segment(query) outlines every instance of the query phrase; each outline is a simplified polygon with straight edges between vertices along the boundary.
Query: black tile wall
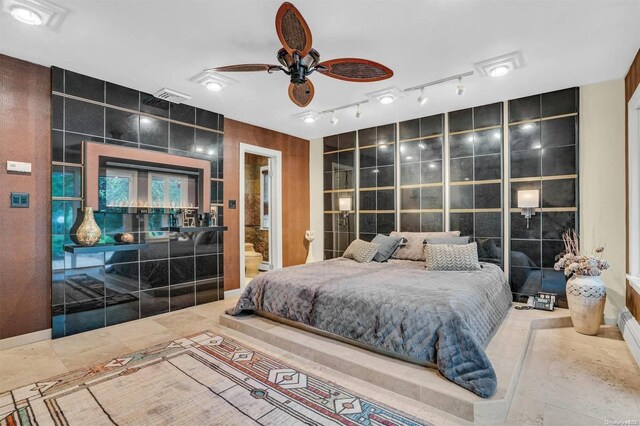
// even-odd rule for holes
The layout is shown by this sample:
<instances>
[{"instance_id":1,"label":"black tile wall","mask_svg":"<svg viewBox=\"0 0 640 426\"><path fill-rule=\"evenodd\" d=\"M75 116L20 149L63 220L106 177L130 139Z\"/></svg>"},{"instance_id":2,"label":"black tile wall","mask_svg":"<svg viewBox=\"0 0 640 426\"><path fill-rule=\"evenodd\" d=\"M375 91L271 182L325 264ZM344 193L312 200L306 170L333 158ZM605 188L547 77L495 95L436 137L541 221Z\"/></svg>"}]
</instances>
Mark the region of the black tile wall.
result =
<instances>
[{"instance_id":1,"label":"black tile wall","mask_svg":"<svg viewBox=\"0 0 640 426\"><path fill-rule=\"evenodd\" d=\"M447 113L449 126L445 130L445 113L397 123L397 142L394 124L363 129L353 132L324 138L324 228L325 258L339 257L356 235L355 217L358 217L359 238L370 240L378 233L386 233L399 227L403 231L440 231L445 229L444 211L449 210L449 228L470 236L477 243L480 260L502 265L506 255L510 262L509 278L515 301L526 301L528 295L541 291L558 292L560 306L567 306L564 295L565 279L562 273L553 270L555 258L563 248L560 236L566 229L578 227L578 88L563 90L512 100L506 104L508 123L503 123L503 102ZM517 207L518 190L540 190L540 210L527 222ZM338 210L338 199L349 196L360 210L345 218ZM503 175L504 130L508 131L509 165L508 176ZM510 253L505 253L503 232L505 219L509 220ZM449 175L449 206L444 205L444 173ZM448 137L449 164L443 164L445 133ZM508 179L510 197L503 201L504 179ZM354 167L358 164L359 187L355 187ZM396 225L396 212L400 221ZM399 202L396 206L396 190Z\"/></svg>"},{"instance_id":2,"label":"black tile wall","mask_svg":"<svg viewBox=\"0 0 640 426\"><path fill-rule=\"evenodd\" d=\"M344 213L339 213L339 198L351 198L353 212L355 211L356 201L354 197L355 192L355 160L356 132L350 132L326 137L323 142L324 146L323 166L324 170L324 224L324 259L329 259L342 256L343 252L355 238L356 227L354 222L355 214L351 213L345 217ZM373 183L376 175L372 175ZM375 164L375 155L372 163Z\"/></svg>"},{"instance_id":3,"label":"black tile wall","mask_svg":"<svg viewBox=\"0 0 640 426\"><path fill-rule=\"evenodd\" d=\"M502 183L502 173L503 117L502 102L453 112L449 114L449 149L450 207L450 230L460 230L461 235L467 235L478 244L478 251L480 260L502 265Z\"/></svg>"},{"instance_id":4,"label":"black tile wall","mask_svg":"<svg viewBox=\"0 0 640 426\"><path fill-rule=\"evenodd\" d=\"M444 210L443 197L443 173L442 169L444 132L444 114L431 116L399 123L400 175L400 231L418 231L423 232L443 230L443 214Z\"/></svg>"},{"instance_id":5,"label":"black tile wall","mask_svg":"<svg viewBox=\"0 0 640 426\"><path fill-rule=\"evenodd\" d=\"M64 244L70 244L69 231L82 204L82 141L109 143L209 160L212 166L211 203L218 210L218 223L222 225L223 181L223 115L182 104L174 104L139 91L54 67L52 71L52 195L52 325L54 338L223 299L224 295L223 262L223 232L184 234L162 232L161 228L168 225L168 214L126 214L96 211L95 218L103 232L102 242L113 242L116 233L132 232L136 241L148 243L146 249L82 255L74 255L64 252ZM71 95L82 99L69 98L64 95Z\"/></svg>"},{"instance_id":6,"label":"black tile wall","mask_svg":"<svg viewBox=\"0 0 640 426\"><path fill-rule=\"evenodd\" d=\"M518 180L511 183L511 239L511 285L515 300L526 300L527 296L542 291L557 292L559 305L566 307L565 280L563 273L552 270L556 257L565 249L560 237L564 231L578 226L578 186L577 177L578 163L578 105L579 91L576 87L563 90L509 101L509 128L511 155L510 177ZM517 209L517 191L529 189L540 190L539 204L543 210L531 218L528 227L525 219Z\"/></svg>"},{"instance_id":7,"label":"black tile wall","mask_svg":"<svg viewBox=\"0 0 640 426\"><path fill-rule=\"evenodd\" d=\"M359 192L361 199L359 222L359 239L370 241L378 234L388 234L396 229L395 212L396 177L395 160L397 147L396 138L396 123L358 131L359 183Z\"/></svg>"}]
</instances>

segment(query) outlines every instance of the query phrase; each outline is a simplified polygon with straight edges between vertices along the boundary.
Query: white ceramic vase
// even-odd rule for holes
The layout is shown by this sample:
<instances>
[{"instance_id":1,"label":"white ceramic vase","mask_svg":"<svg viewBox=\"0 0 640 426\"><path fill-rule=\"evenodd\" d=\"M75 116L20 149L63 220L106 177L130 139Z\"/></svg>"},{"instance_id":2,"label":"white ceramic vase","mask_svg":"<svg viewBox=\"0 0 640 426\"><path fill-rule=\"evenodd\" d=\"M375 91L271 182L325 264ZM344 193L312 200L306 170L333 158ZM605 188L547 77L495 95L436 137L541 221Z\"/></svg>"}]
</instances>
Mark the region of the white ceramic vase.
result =
<instances>
[{"instance_id":1,"label":"white ceramic vase","mask_svg":"<svg viewBox=\"0 0 640 426\"><path fill-rule=\"evenodd\" d=\"M606 288L603 281L600 276L578 276L574 275L567 281L566 290L568 305L573 325L576 331L582 334L591 335L596 335L603 321L603 317L606 299Z\"/></svg>"}]
</instances>

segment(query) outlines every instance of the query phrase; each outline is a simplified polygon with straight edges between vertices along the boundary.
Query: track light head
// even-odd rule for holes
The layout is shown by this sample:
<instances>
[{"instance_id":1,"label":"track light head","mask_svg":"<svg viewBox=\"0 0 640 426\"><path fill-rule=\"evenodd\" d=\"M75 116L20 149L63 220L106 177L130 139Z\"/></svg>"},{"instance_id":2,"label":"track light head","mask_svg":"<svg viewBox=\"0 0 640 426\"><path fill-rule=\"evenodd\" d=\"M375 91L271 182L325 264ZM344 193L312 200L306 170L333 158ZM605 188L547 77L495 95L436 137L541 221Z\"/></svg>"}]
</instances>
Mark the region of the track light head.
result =
<instances>
[{"instance_id":1,"label":"track light head","mask_svg":"<svg viewBox=\"0 0 640 426\"><path fill-rule=\"evenodd\" d=\"M336 125L338 123L338 119L335 114L335 111L332 111L332 117L330 121L330 122L332 125Z\"/></svg>"},{"instance_id":2,"label":"track light head","mask_svg":"<svg viewBox=\"0 0 640 426\"><path fill-rule=\"evenodd\" d=\"M459 83L457 87L456 88L456 94L460 96L464 95L466 89L462 82L462 77L459 77L458 80Z\"/></svg>"},{"instance_id":3,"label":"track light head","mask_svg":"<svg viewBox=\"0 0 640 426\"><path fill-rule=\"evenodd\" d=\"M427 103L428 99L429 98L424 95L424 87L419 90L421 90L421 94L418 98L417 100L420 105L421 106L422 106Z\"/></svg>"},{"instance_id":4,"label":"track light head","mask_svg":"<svg viewBox=\"0 0 640 426\"><path fill-rule=\"evenodd\" d=\"M358 119L362 117L362 113L360 109L360 104L357 104L357 109L355 117Z\"/></svg>"}]
</instances>

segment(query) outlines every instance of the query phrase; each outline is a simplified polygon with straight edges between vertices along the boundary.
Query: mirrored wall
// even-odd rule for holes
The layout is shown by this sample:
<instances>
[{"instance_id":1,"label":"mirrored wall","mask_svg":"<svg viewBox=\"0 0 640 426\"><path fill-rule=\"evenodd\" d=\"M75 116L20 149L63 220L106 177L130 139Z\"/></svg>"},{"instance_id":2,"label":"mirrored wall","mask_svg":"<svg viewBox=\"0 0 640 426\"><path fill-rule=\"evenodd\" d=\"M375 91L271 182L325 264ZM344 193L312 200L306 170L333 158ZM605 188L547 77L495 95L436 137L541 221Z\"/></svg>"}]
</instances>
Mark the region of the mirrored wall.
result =
<instances>
[{"instance_id":1,"label":"mirrored wall","mask_svg":"<svg viewBox=\"0 0 640 426\"><path fill-rule=\"evenodd\" d=\"M542 291L558 293L562 304L566 303L564 273L553 270L556 256L565 249L560 235L568 228L578 228L578 123L579 89L573 88L509 101L509 121L511 216L511 242L510 281L515 300L526 300L527 295ZM525 190L537 191L536 213L527 221L518 208L518 193Z\"/></svg>"},{"instance_id":2,"label":"mirrored wall","mask_svg":"<svg viewBox=\"0 0 640 426\"><path fill-rule=\"evenodd\" d=\"M418 232L457 230L477 242L480 260L494 263L507 270L515 300L526 300L526 296L542 291L558 292L561 305L565 303L563 273L552 270L555 259L563 250L561 235L564 230L578 227L578 87L543 94L404 121L324 138L324 193L325 259L339 257L355 237L370 241L378 233L386 234L395 230ZM529 224L518 205L518 191L537 190Z\"/></svg>"},{"instance_id":3,"label":"mirrored wall","mask_svg":"<svg viewBox=\"0 0 640 426\"><path fill-rule=\"evenodd\" d=\"M324 138L324 253L325 259L329 259L342 256L343 252L354 239L356 234L355 217L355 163L356 131Z\"/></svg>"},{"instance_id":4,"label":"mirrored wall","mask_svg":"<svg viewBox=\"0 0 640 426\"><path fill-rule=\"evenodd\" d=\"M444 176L443 172L444 136L444 113L433 116L410 120L399 123L400 205L400 230L412 232L444 231Z\"/></svg>"}]
</instances>

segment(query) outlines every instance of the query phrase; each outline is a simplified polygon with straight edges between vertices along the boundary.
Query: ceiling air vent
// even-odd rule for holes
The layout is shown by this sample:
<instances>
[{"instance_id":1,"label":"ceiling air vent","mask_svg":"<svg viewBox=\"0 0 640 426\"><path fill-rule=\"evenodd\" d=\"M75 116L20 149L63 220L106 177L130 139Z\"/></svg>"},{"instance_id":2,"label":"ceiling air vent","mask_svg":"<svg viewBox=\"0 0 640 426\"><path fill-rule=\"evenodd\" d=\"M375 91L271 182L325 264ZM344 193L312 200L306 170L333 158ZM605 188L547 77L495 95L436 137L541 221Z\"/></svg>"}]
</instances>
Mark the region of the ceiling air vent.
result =
<instances>
[{"instance_id":1,"label":"ceiling air vent","mask_svg":"<svg viewBox=\"0 0 640 426\"><path fill-rule=\"evenodd\" d=\"M153 94L154 97L172 102L178 104L182 103L192 98L190 96L168 88L164 88Z\"/></svg>"}]
</instances>

